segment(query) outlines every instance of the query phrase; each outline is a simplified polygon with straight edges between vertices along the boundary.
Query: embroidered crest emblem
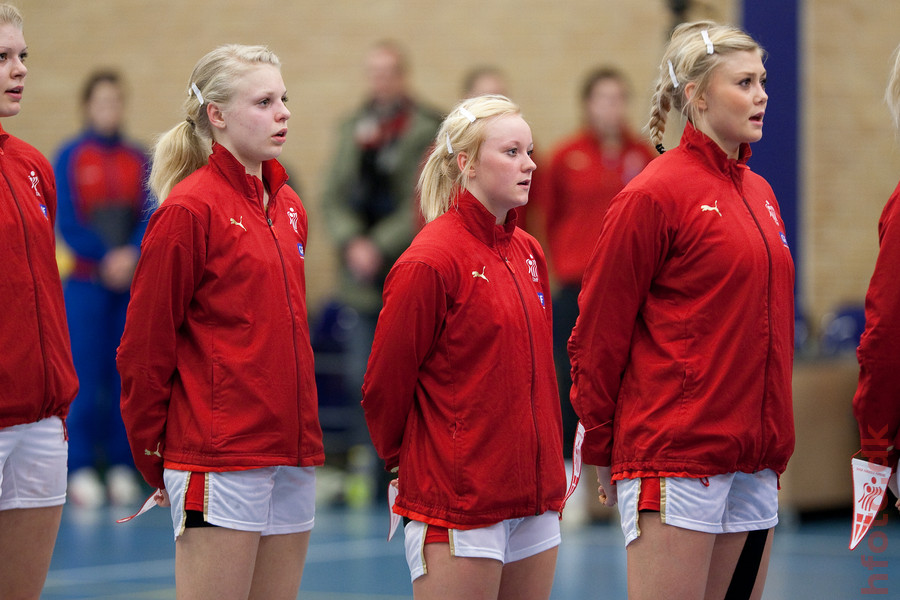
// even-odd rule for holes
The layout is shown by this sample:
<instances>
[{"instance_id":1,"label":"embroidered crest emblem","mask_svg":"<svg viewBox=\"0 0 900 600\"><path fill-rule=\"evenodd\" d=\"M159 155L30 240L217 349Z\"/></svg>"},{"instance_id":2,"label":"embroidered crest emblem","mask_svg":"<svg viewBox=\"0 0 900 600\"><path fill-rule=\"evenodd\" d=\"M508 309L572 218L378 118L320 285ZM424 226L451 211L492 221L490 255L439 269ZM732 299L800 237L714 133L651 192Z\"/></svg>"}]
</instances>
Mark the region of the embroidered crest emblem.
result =
<instances>
[{"instance_id":1,"label":"embroidered crest emblem","mask_svg":"<svg viewBox=\"0 0 900 600\"><path fill-rule=\"evenodd\" d=\"M294 207L288 207L287 213L290 223L296 233L298 233L298 218L299 216L297 212Z\"/></svg>"},{"instance_id":2,"label":"embroidered crest emblem","mask_svg":"<svg viewBox=\"0 0 900 600\"><path fill-rule=\"evenodd\" d=\"M534 258L533 254L530 254L528 259L525 261L528 269L528 271L531 276L533 282L539 282L539 279L536 260Z\"/></svg>"},{"instance_id":3,"label":"embroidered crest emblem","mask_svg":"<svg viewBox=\"0 0 900 600\"><path fill-rule=\"evenodd\" d=\"M36 174L35 171L31 171L29 177L30 184L37 197L42 197L38 189L38 185L40 184L40 180Z\"/></svg>"},{"instance_id":4,"label":"embroidered crest emblem","mask_svg":"<svg viewBox=\"0 0 900 600\"><path fill-rule=\"evenodd\" d=\"M472 271L472 274L473 278L481 278L488 282L489 282L488 278L485 275L486 266L484 266L481 273L477 271Z\"/></svg>"},{"instance_id":5,"label":"embroidered crest emblem","mask_svg":"<svg viewBox=\"0 0 900 600\"><path fill-rule=\"evenodd\" d=\"M700 206L702 212L715 212L721 217L722 215L720 211L717 206L717 200L713 206L707 205L701 205L701 208Z\"/></svg>"},{"instance_id":6,"label":"embroidered crest emblem","mask_svg":"<svg viewBox=\"0 0 900 600\"><path fill-rule=\"evenodd\" d=\"M242 224L242 217L243 219L242 215L237 222L234 218L230 218L230 224L238 226L246 232L247 231L246 227Z\"/></svg>"},{"instance_id":7,"label":"embroidered crest emblem","mask_svg":"<svg viewBox=\"0 0 900 600\"><path fill-rule=\"evenodd\" d=\"M305 260L305 251L304 247L302 243L298 242L297 246L300 257Z\"/></svg>"},{"instance_id":8,"label":"embroidered crest emblem","mask_svg":"<svg viewBox=\"0 0 900 600\"><path fill-rule=\"evenodd\" d=\"M779 220L777 216L776 212L773 206L769 202L767 198L766 203L766 207L768 211L771 218L772 218L776 225L780 226Z\"/></svg>"}]
</instances>

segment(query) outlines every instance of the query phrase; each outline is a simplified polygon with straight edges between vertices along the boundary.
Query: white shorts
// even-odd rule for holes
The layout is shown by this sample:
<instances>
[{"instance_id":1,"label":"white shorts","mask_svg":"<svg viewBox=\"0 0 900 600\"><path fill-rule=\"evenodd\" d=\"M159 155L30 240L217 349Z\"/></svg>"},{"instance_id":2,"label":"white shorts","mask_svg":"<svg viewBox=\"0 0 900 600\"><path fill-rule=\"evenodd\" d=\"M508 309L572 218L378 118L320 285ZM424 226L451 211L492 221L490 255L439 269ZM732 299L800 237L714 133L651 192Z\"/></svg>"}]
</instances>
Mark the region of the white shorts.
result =
<instances>
[{"instance_id":1,"label":"white shorts","mask_svg":"<svg viewBox=\"0 0 900 600\"><path fill-rule=\"evenodd\" d=\"M0 428L0 510L57 506L65 503L66 494L68 445L62 420L54 416L37 422Z\"/></svg>"},{"instance_id":2,"label":"white shorts","mask_svg":"<svg viewBox=\"0 0 900 600\"><path fill-rule=\"evenodd\" d=\"M756 473L727 473L706 478L664 477L659 478L660 492L660 506L659 517L664 524L691 530L715 534L770 529L778 523L778 478L774 471L767 469ZM639 536L638 507L641 491L641 479L625 479L617 482L618 504L626 545Z\"/></svg>"},{"instance_id":3,"label":"white shorts","mask_svg":"<svg viewBox=\"0 0 900 600\"><path fill-rule=\"evenodd\" d=\"M504 564L518 561L540 553L559 545L561 538L558 512L549 511L540 515L505 520L486 527L464 530L448 529L450 556L485 558L497 560ZM428 525L417 521L410 521L404 529L406 555L412 581L428 573L424 555L424 548Z\"/></svg>"},{"instance_id":4,"label":"white shorts","mask_svg":"<svg viewBox=\"0 0 900 600\"><path fill-rule=\"evenodd\" d=\"M186 518L185 501L185 489L191 477L205 479L203 498L204 520L210 524L235 530L259 532L263 535L287 534L310 531L313 527L315 514L315 467L273 466L240 471L197 473L168 469L164 469L164 480L171 504L171 512L176 540L184 531Z\"/></svg>"}]
</instances>

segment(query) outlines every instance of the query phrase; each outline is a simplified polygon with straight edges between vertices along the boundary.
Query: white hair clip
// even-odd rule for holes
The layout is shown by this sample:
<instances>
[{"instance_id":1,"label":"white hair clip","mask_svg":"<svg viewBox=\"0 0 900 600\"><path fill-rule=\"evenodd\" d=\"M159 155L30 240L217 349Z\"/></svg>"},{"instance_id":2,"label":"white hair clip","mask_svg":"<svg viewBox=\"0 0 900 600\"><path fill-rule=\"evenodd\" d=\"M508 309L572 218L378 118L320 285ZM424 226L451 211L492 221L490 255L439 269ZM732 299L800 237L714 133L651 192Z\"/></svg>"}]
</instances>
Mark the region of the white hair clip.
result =
<instances>
[{"instance_id":1,"label":"white hair clip","mask_svg":"<svg viewBox=\"0 0 900 600\"><path fill-rule=\"evenodd\" d=\"M204 100L199 88L196 84L197 83L192 83L191 86L191 90L197 98L199 103L201 106L204 104ZM190 96L190 91L189 94Z\"/></svg>"},{"instance_id":2,"label":"white hair clip","mask_svg":"<svg viewBox=\"0 0 900 600\"><path fill-rule=\"evenodd\" d=\"M679 88L679 83L676 76L672 61L670 59L668 62L668 69L670 78L674 88Z\"/></svg>"},{"instance_id":3,"label":"white hair clip","mask_svg":"<svg viewBox=\"0 0 900 600\"><path fill-rule=\"evenodd\" d=\"M449 155L453 155L453 149L452 147L449 132L446 136L446 147Z\"/></svg>"},{"instance_id":4,"label":"white hair clip","mask_svg":"<svg viewBox=\"0 0 900 600\"><path fill-rule=\"evenodd\" d=\"M707 48L707 54L712 55L714 52L714 47L712 42L709 36L708 30L705 29L700 31Z\"/></svg>"},{"instance_id":5,"label":"white hair clip","mask_svg":"<svg viewBox=\"0 0 900 600\"><path fill-rule=\"evenodd\" d=\"M466 118L467 118L470 123L474 123L476 120L476 118L474 114L464 107L461 106L459 109L460 113Z\"/></svg>"}]
</instances>

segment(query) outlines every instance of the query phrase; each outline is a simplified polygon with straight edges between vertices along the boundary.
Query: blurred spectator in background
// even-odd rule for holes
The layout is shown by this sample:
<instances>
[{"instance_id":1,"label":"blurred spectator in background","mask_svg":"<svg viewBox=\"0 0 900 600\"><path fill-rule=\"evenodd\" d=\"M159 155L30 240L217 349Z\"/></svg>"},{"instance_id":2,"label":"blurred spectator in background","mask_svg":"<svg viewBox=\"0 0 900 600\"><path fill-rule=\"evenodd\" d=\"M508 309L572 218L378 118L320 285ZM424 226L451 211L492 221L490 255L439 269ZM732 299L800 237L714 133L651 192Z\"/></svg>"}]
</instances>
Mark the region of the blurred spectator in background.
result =
<instances>
[{"instance_id":1,"label":"blurred spectator in background","mask_svg":"<svg viewBox=\"0 0 900 600\"><path fill-rule=\"evenodd\" d=\"M347 331L343 373L348 396L357 416L349 427L347 443L352 446L369 444L362 410L358 408L365 369L373 340L385 276L396 259L407 247L414 235L413 201L419 164L436 133L441 119L439 113L423 105L412 96L407 79L409 68L407 57L399 44L386 39L375 44L367 52L364 65L368 93L361 106L343 120L339 129L336 152L325 185L322 208L328 228L339 253L341 269L337 300L345 305L347 314L343 321Z\"/></svg>"},{"instance_id":2,"label":"blurred spectator in background","mask_svg":"<svg viewBox=\"0 0 900 600\"><path fill-rule=\"evenodd\" d=\"M123 331L130 287L149 210L148 193L145 186L148 164L146 151L122 135L125 104L123 85L118 72L103 69L90 75L85 84L81 98L85 128L79 136L65 144L60 151L55 166L58 188L58 221L61 234L74 254L74 266L64 290L74 361L81 385L67 420L69 435L69 496L76 505L92 508L102 505L107 498L114 504L130 504L139 498L141 492L119 410L120 380L115 367L115 353ZM100 474L105 473L105 488Z\"/></svg>"},{"instance_id":3,"label":"blurred spectator in background","mask_svg":"<svg viewBox=\"0 0 900 600\"><path fill-rule=\"evenodd\" d=\"M589 72L582 85L581 98L584 124L580 130L557 146L543 172L536 172L535 181L539 183L538 194L533 201L542 215L549 262L559 288L553 295L554 353L563 411L564 440L574 440L577 418L568 400L571 381L567 344L578 313L577 301L583 275L599 235L602 221L610 201L655 155L648 143L632 133L627 123L629 84L624 74L616 68L600 67ZM567 459L572 449L566 446Z\"/></svg>"},{"instance_id":4,"label":"blurred spectator in background","mask_svg":"<svg viewBox=\"0 0 900 600\"><path fill-rule=\"evenodd\" d=\"M474 68L467 72L463 80L463 98L471 98L483 95L497 95L508 96L508 86L505 74L500 68L492 65L483 65Z\"/></svg>"}]
</instances>

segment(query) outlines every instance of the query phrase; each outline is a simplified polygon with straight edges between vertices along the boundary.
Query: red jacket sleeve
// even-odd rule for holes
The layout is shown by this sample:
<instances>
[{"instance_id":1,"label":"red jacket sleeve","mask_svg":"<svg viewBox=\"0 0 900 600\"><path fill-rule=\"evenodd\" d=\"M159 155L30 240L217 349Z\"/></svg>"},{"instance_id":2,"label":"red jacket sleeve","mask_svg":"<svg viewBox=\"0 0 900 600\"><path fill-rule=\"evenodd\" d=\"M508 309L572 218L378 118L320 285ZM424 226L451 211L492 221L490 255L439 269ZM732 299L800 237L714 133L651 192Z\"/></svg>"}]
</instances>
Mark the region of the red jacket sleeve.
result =
<instances>
[{"instance_id":1,"label":"red jacket sleeve","mask_svg":"<svg viewBox=\"0 0 900 600\"><path fill-rule=\"evenodd\" d=\"M385 283L384 306L379 317L372 350L364 379L362 404L370 434L377 453L385 461L387 470L397 468L408 416L414 408L419 368L436 346L446 313L446 293L444 283L435 269L418 261L395 264Z\"/></svg>"},{"instance_id":2,"label":"red jacket sleeve","mask_svg":"<svg viewBox=\"0 0 900 600\"><path fill-rule=\"evenodd\" d=\"M613 438L613 424L620 384L629 359L632 335L655 275L663 263L668 250L668 231L667 220L658 206L643 194L619 194L611 204L584 278L579 298L579 315L568 343L573 385L570 394L572 404L586 430L583 448L584 461L588 464L609 466L611 462Z\"/></svg>"},{"instance_id":3,"label":"red jacket sleeve","mask_svg":"<svg viewBox=\"0 0 900 600\"><path fill-rule=\"evenodd\" d=\"M896 276L900 264L900 225L897 212L900 208L900 185L885 207L879 226L880 248L875 268L866 297L866 327L857 352L860 368L858 387L853 402L854 413L859 424L862 452L870 460L896 465L900 440L900 279Z\"/></svg>"},{"instance_id":4,"label":"red jacket sleeve","mask_svg":"<svg viewBox=\"0 0 900 600\"><path fill-rule=\"evenodd\" d=\"M206 234L199 221L187 210L179 206L161 207L153 217L142 245L142 251L133 282L124 333L117 355L117 366L122 379L121 410L136 467L152 487L162 488L166 423L173 383L177 376L177 335L195 290L202 276L206 251Z\"/></svg>"}]
</instances>

